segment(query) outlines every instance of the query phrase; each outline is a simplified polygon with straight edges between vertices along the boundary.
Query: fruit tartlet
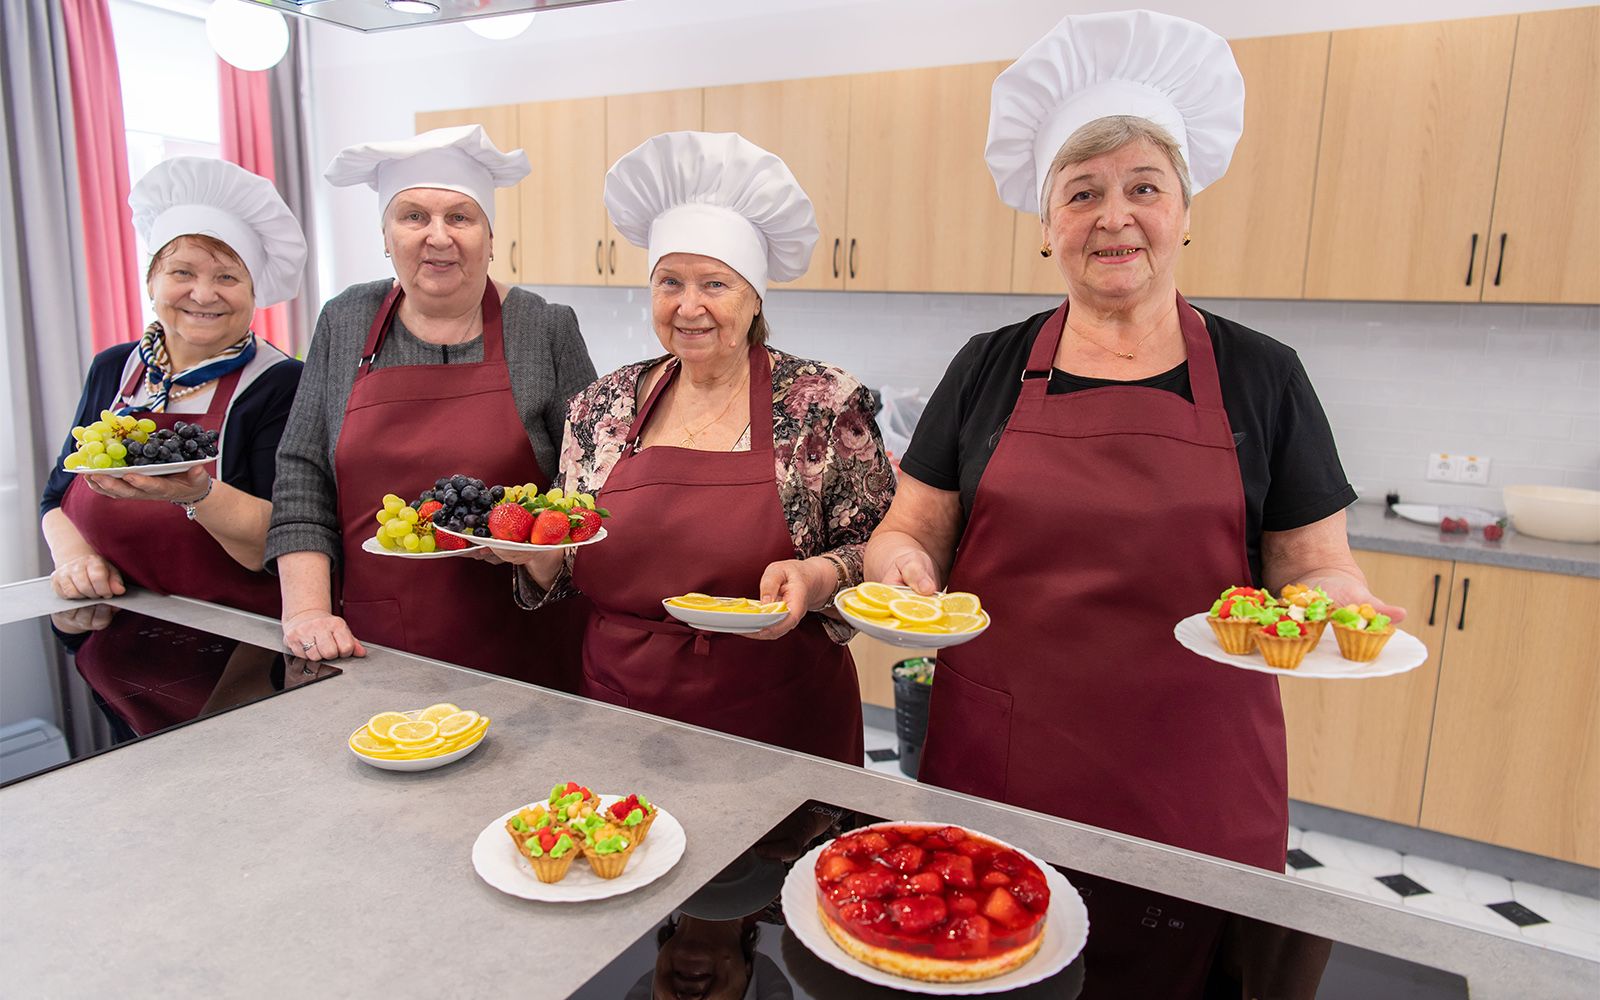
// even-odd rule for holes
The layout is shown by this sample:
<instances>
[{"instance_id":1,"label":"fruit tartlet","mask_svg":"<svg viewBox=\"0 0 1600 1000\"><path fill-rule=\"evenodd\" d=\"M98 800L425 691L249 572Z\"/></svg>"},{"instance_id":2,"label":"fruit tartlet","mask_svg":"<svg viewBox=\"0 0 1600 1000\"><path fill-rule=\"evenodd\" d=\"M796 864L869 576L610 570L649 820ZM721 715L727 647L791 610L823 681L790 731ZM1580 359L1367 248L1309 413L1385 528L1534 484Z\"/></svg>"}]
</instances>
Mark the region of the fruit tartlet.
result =
<instances>
[{"instance_id":1,"label":"fruit tartlet","mask_svg":"<svg viewBox=\"0 0 1600 1000\"><path fill-rule=\"evenodd\" d=\"M1333 607L1331 600L1321 587L1312 588L1299 584L1287 584L1280 590L1280 602L1289 617L1306 625L1313 636L1320 640Z\"/></svg>"},{"instance_id":2,"label":"fruit tartlet","mask_svg":"<svg viewBox=\"0 0 1600 1000\"><path fill-rule=\"evenodd\" d=\"M1280 669L1296 669L1317 643L1318 637L1311 632L1307 624L1285 616L1273 623L1259 627L1252 633L1252 637L1268 666Z\"/></svg>"},{"instance_id":3,"label":"fruit tartlet","mask_svg":"<svg viewBox=\"0 0 1600 1000\"><path fill-rule=\"evenodd\" d=\"M1264 624L1263 617L1276 603L1268 593L1253 587L1235 586L1225 590L1211 608L1207 620L1223 650L1231 654L1247 654L1255 652L1256 647L1250 635Z\"/></svg>"},{"instance_id":4,"label":"fruit tartlet","mask_svg":"<svg viewBox=\"0 0 1600 1000\"><path fill-rule=\"evenodd\" d=\"M536 876L541 882L554 883L561 881L567 874L582 849L569 830L555 823L548 823L540 829L520 847L521 851L528 859Z\"/></svg>"},{"instance_id":5,"label":"fruit tartlet","mask_svg":"<svg viewBox=\"0 0 1600 1000\"><path fill-rule=\"evenodd\" d=\"M608 822L628 832L636 843L642 843L655 819L657 812L657 808L641 795L631 794L601 811Z\"/></svg>"},{"instance_id":6,"label":"fruit tartlet","mask_svg":"<svg viewBox=\"0 0 1600 1000\"><path fill-rule=\"evenodd\" d=\"M570 780L553 787L546 804L558 823L567 823L586 817L599 811L600 807L599 797L588 788Z\"/></svg>"},{"instance_id":7,"label":"fruit tartlet","mask_svg":"<svg viewBox=\"0 0 1600 1000\"><path fill-rule=\"evenodd\" d=\"M876 968L913 979L940 982L966 982L990 978L1019 967L1039 951L1051 896L1044 874L1034 862L1008 846L957 827L889 824L861 829L838 838L820 852L815 867L816 896L820 920L832 939L851 956Z\"/></svg>"},{"instance_id":8,"label":"fruit tartlet","mask_svg":"<svg viewBox=\"0 0 1600 1000\"><path fill-rule=\"evenodd\" d=\"M541 803L524 808L506 820L505 826L508 833L516 844L519 850L526 854L525 845L536 836L537 832L551 825L553 818Z\"/></svg>"},{"instance_id":9,"label":"fruit tartlet","mask_svg":"<svg viewBox=\"0 0 1600 1000\"><path fill-rule=\"evenodd\" d=\"M1370 662L1376 659L1395 631L1389 616L1378 613L1370 604L1355 605L1351 604L1335 610L1330 615L1335 636L1342 656L1349 661Z\"/></svg>"},{"instance_id":10,"label":"fruit tartlet","mask_svg":"<svg viewBox=\"0 0 1600 1000\"><path fill-rule=\"evenodd\" d=\"M622 874L637 845L637 840L632 833L611 823L604 823L595 833L583 842L582 851L596 875L604 879L614 879Z\"/></svg>"}]
</instances>

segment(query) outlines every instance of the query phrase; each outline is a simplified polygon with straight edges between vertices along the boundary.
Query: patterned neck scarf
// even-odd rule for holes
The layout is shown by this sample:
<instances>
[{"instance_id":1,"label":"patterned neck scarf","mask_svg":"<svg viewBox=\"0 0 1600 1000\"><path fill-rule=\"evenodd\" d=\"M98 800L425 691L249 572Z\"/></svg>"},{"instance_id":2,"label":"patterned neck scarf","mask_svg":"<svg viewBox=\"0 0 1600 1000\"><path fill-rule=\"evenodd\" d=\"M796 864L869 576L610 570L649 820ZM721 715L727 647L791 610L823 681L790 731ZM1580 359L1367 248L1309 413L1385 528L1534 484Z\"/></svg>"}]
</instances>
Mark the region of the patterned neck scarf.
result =
<instances>
[{"instance_id":1,"label":"patterned neck scarf","mask_svg":"<svg viewBox=\"0 0 1600 1000\"><path fill-rule=\"evenodd\" d=\"M130 403L116 409L119 415L140 411L163 413L169 400L179 398L210 382L246 366L254 358L257 348L253 332L249 332L239 341L197 365L178 372L172 371L172 363L166 347L165 333L159 321L153 321L144 332L136 349L146 370L146 379L153 397L146 406L135 407Z\"/></svg>"}]
</instances>

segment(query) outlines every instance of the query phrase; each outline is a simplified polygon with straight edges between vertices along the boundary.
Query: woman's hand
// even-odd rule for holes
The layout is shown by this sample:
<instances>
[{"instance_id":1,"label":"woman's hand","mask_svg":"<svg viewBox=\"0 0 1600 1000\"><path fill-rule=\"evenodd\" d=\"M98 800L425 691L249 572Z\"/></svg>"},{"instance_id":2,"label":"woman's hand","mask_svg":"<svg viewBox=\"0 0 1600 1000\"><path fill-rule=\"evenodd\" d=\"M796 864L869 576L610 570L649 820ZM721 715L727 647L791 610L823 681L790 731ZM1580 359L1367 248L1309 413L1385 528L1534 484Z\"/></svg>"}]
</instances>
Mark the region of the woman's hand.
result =
<instances>
[{"instance_id":1,"label":"woman's hand","mask_svg":"<svg viewBox=\"0 0 1600 1000\"><path fill-rule=\"evenodd\" d=\"M1297 583L1310 587L1322 587L1335 607L1351 604L1368 604L1398 624L1407 616L1404 608L1384 603L1373 595L1360 568L1355 562L1349 548L1346 532L1346 513L1342 510L1324 519L1302 527L1280 532L1263 532L1261 538L1262 574L1267 587L1277 591L1286 584Z\"/></svg>"},{"instance_id":2,"label":"woman's hand","mask_svg":"<svg viewBox=\"0 0 1600 1000\"><path fill-rule=\"evenodd\" d=\"M176 474L165 476L154 476L132 473L119 477L107 475L84 474L83 478L88 488L101 495L114 499L149 500L185 503L194 503L207 494L211 477L205 466L198 466Z\"/></svg>"},{"instance_id":3,"label":"woman's hand","mask_svg":"<svg viewBox=\"0 0 1600 1000\"><path fill-rule=\"evenodd\" d=\"M908 541L904 545L894 550L881 553L884 563L877 574L869 574L869 579L874 577L891 586L908 586L917 593L932 596L939 588L934 563L928 553L915 543Z\"/></svg>"},{"instance_id":4,"label":"woman's hand","mask_svg":"<svg viewBox=\"0 0 1600 1000\"><path fill-rule=\"evenodd\" d=\"M50 617L56 630L65 635L77 635L102 630L108 626L119 609L103 604L76 607L68 611L53 613Z\"/></svg>"},{"instance_id":5,"label":"woman's hand","mask_svg":"<svg viewBox=\"0 0 1600 1000\"><path fill-rule=\"evenodd\" d=\"M56 566L51 576L52 588L57 596L67 600L86 599L102 599L123 595L126 590L121 574L111 562L95 551L70 558Z\"/></svg>"},{"instance_id":6,"label":"woman's hand","mask_svg":"<svg viewBox=\"0 0 1600 1000\"><path fill-rule=\"evenodd\" d=\"M785 560L769 564L763 573L759 586L761 603L786 602L789 609L787 616L777 623L746 636L753 639L770 640L780 638L796 627L808 612L821 609L834 592L839 582L837 569L832 561L821 557L815 557L805 560Z\"/></svg>"},{"instance_id":7,"label":"woman's hand","mask_svg":"<svg viewBox=\"0 0 1600 1000\"><path fill-rule=\"evenodd\" d=\"M1345 573L1335 572L1313 573L1294 581L1310 587L1321 587L1328 595L1333 609L1350 604L1370 604L1374 610L1389 617L1397 624L1405 619L1406 613L1404 608L1383 602L1372 593L1364 579L1354 578Z\"/></svg>"},{"instance_id":8,"label":"woman's hand","mask_svg":"<svg viewBox=\"0 0 1600 1000\"><path fill-rule=\"evenodd\" d=\"M365 656L365 649L352 633L344 619L327 611L314 609L301 612L283 621L284 647L294 656L313 661L338 659L353 656Z\"/></svg>"}]
</instances>

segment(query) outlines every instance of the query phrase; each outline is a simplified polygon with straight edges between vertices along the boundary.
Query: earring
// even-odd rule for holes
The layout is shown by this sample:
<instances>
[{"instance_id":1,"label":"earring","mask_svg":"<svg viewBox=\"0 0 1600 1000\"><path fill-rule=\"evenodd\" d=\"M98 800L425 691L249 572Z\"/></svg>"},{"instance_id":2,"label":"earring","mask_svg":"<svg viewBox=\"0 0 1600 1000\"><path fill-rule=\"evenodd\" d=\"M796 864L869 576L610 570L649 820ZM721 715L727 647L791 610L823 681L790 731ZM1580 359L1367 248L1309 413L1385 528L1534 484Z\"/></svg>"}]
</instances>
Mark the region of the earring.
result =
<instances>
[{"instance_id":1,"label":"earring","mask_svg":"<svg viewBox=\"0 0 1600 1000\"><path fill-rule=\"evenodd\" d=\"M1182 243L1183 246L1187 246L1191 243L1190 234L1186 231L1183 236Z\"/></svg>"},{"instance_id":2,"label":"earring","mask_svg":"<svg viewBox=\"0 0 1600 1000\"><path fill-rule=\"evenodd\" d=\"M1047 258L1051 257L1053 252L1049 245L1046 243L1040 246L1039 253L1042 258Z\"/></svg>"},{"instance_id":3,"label":"earring","mask_svg":"<svg viewBox=\"0 0 1600 1000\"><path fill-rule=\"evenodd\" d=\"M391 257L391 253L389 250L385 249L383 254L386 259Z\"/></svg>"}]
</instances>

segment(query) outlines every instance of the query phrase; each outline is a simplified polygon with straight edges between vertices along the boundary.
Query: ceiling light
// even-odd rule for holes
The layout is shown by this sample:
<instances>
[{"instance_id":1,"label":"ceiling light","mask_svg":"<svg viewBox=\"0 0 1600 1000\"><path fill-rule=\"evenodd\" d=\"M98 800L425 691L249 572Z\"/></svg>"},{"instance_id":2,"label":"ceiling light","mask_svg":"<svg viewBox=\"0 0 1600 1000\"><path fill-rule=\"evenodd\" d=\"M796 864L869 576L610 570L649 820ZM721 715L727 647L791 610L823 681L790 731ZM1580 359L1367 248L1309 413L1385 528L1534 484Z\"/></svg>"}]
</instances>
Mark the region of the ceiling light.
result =
<instances>
[{"instance_id":1,"label":"ceiling light","mask_svg":"<svg viewBox=\"0 0 1600 1000\"><path fill-rule=\"evenodd\" d=\"M289 40L288 30L283 15L272 9L238 0L215 0L205 16L207 38L217 55L232 66L245 71L264 71L277 64L286 53Z\"/></svg>"},{"instance_id":2,"label":"ceiling light","mask_svg":"<svg viewBox=\"0 0 1600 1000\"><path fill-rule=\"evenodd\" d=\"M465 22L468 29L481 37L493 40L507 40L515 37L525 31L535 18L535 12L524 12L488 17L478 17Z\"/></svg>"},{"instance_id":3,"label":"ceiling light","mask_svg":"<svg viewBox=\"0 0 1600 1000\"><path fill-rule=\"evenodd\" d=\"M412 14L434 14L439 12L440 8L438 4L427 0L386 0L387 6L397 12Z\"/></svg>"}]
</instances>

